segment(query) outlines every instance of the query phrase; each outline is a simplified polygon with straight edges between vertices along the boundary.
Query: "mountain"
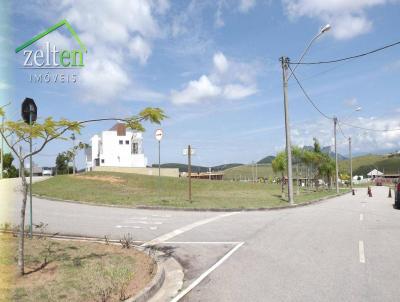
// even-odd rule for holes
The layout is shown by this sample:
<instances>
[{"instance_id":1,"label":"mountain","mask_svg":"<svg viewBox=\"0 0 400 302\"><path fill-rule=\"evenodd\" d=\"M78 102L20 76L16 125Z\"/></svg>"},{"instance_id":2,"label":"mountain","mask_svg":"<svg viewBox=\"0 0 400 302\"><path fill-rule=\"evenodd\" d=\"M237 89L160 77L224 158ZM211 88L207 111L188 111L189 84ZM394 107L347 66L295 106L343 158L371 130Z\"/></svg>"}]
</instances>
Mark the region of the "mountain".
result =
<instances>
[{"instance_id":1,"label":"mountain","mask_svg":"<svg viewBox=\"0 0 400 302\"><path fill-rule=\"evenodd\" d=\"M180 173L181 172L187 172L188 168L187 164L175 163L167 163L159 165L163 168L178 168ZM243 165L242 164L236 163L229 163L231 164L227 164L215 166L211 167L211 170L215 172L216 171L222 171L231 168L239 166ZM200 166L196 165L192 165L191 168L192 172L208 172L210 167ZM159 164L153 164L152 167L157 169L158 165Z\"/></svg>"},{"instance_id":2,"label":"mountain","mask_svg":"<svg viewBox=\"0 0 400 302\"><path fill-rule=\"evenodd\" d=\"M321 152L325 154L328 154L330 158L335 158L335 153L332 151L330 146L326 146L321 148ZM304 150L313 151L314 149L314 147L312 146L304 146L303 148ZM338 160L345 160L348 158L338 153Z\"/></svg>"},{"instance_id":3,"label":"mountain","mask_svg":"<svg viewBox=\"0 0 400 302\"><path fill-rule=\"evenodd\" d=\"M257 162L257 164L267 164L272 163L272 162L275 158L275 156L269 155L271 156L267 156Z\"/></svg>"}]
</instances>

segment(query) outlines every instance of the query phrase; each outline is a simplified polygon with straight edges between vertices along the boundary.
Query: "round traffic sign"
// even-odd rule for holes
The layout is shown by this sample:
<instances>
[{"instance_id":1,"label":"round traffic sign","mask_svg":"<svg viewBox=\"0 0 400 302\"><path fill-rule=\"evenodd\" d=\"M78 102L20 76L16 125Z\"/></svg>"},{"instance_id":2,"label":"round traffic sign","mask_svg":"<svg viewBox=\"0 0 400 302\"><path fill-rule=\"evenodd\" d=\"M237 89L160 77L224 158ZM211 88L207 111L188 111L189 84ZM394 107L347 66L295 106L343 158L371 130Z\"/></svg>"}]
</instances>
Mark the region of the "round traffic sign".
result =
<instances>
[{"instance_id":1,"label":"round traffic sign","mask_svg":"<svg viewBox=\"0 0 400 302\"><path fill-rule=\"evenodd\" d=\"M155 133L155 136L156 140L161 141L162 137L163 137L163 133L162 129L157 129Z\"/></svg>"}]
</instances>

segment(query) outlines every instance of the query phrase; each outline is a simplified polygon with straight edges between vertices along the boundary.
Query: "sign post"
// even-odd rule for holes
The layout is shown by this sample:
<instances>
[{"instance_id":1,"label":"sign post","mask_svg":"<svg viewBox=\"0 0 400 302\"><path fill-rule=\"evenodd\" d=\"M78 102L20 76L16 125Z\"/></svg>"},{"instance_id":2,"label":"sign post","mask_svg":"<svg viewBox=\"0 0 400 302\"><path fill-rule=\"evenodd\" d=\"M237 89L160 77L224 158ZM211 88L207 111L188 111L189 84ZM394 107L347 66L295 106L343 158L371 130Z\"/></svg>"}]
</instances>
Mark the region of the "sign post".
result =
<instances>
[{"instance_id":1,"label":"sign post","mask_svg":"<svg viewBox=\"0 0 400 302\"><path fill-rule=\"evenodd\" d=\"M158 192L159 199L160 197L161 179L161 158L161 154L160 156L161 150L161 141L163 136L163 132L162 129L157 129L155 133L155 137L158 142L158 177L159 181Z\"/></svg>"},{"instance_id":2,"label":"sign post","mask_svg":"<svg viewBox=\"0 0 400 302\"><path fill-rule=\"evenodd\" d=\"M188 156L188 197L190 202L192 202L192 192L191 175L191 156L194 155L195 151L196 150L192 149L191 145L188 145L188 148L183 150L183 154Z\"/></svg>"},{"instance_id":3,"label":"sign post","mask_svg":"<svg viewBox=\"0 0 400 302\"><path fill-rule=\"evenodd\" d=\"M29 140L30 150L30 179L29 190L30 196L29 194L30 202L30 236L32 239L33 231L33 224L32 201L32 175L33 171L32 150L32 126L36 120L37 118L37 107L33 99L29 98L25 98L25 99L22 104L21 109L21 114L24 121L31 126L30 141ZM22 174L25 171L21 171Z\"/></svg>"}]
</instances>

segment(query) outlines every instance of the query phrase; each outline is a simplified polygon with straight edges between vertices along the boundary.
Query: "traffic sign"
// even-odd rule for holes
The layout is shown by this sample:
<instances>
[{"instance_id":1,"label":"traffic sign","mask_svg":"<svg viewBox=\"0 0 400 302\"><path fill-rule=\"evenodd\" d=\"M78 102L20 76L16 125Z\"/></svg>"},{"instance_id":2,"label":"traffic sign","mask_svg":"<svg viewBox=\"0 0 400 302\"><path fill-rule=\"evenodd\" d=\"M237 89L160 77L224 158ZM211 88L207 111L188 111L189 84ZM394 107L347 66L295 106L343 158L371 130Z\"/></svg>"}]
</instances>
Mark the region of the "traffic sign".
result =
<instances>
[{"instance_id":1,"label":"traffic sign","mask_svg":"<svg viewBox=\"0 0 400 302\"><path fill-rule=\"evenodd\" d=\"M37 117L37 107L33 99L29 98L25 98L25 99L22 104L21 109L21 114L22 118L25 122L26 123L30 125L34 123L36 121Z\"/></svg>"},{"instance_id":2,"label":"traffic sign","mask_svg":"<svg viewBox=\"0 0 400 302\"><path fill-rule=\"evenodd\" d=\"M156 140L161 141L163 136L163 132L162 129L157 129L155 133L155 136Z\"/></svg>"}]
</instances>

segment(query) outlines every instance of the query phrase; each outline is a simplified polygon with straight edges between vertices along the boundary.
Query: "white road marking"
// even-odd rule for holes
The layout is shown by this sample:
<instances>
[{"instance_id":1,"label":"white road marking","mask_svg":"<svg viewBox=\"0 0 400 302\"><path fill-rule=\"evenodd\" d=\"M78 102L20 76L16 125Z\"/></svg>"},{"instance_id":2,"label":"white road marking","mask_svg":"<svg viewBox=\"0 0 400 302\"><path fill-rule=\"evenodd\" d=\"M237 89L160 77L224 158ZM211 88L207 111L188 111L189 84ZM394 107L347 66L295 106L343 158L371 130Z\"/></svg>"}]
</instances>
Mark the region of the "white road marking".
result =
<instances>
[{"instance_id":1,"label":"white road marking","mask_svg":"<svg viewBox=\"0 0 400 302\"><path fill-rule=\"evenodd\" d=\"M131 224L138 224L153 225L159 225L163 224L163 222L155 221L154 222L148 221L128 221L124 223Z\"/></svg>"},{"instance_id":2,"label":"white road marking","mask_svg":"<svg viewBox=\"0 0 400 302\"><path fill-rule=\"evenodd\" d=\"M205 242L207 241L199 242L183 242L169 241L165 241L164 244L180 244L205 244L203 245L212 244L221 245L225 244L230 245L236 245L240 243L242 243L241 242L219 241L215 241Z\"/></svg>"},{"instance_id":3,"label":"white road marking","mask_svg":"<svg viewBox=\"0 0 400 302\"><path fill-rule=\"evenodd\" d=\"M363 241L359 241L359 257L360 263L365 263L364 245Z\"/></svg>"},{"instance_id":4,"label":"white road marking","mask_svg":"<svg viewBox=\"0 0 400 302\"><path fill-rule=\"evenodd\" d=\"M364 216L361 212L360 217L360 221L363 221L364 220Z\"/></svg>"},{"instance_id":5,"label":"white road marking","mask_svg":"<svg viewBox=\"0 0 400 302\"><path fill-rule=\"evenodd\" d=\"M172 302L176 302L180 300L203 280L212 272L227 260L234 253L245 243L243 242L242 242L238 244L233 248L218 261L198 278L185 289L178 294L175 298L170 301Z\"/></svg>"},{"instance_id":6,"label":"white road marking","mask_svg":"<svg viewBox=\"0 0 400 302\"><path fill-rule=\"evenodd\" d=\"M222 218L234 215L240 213L238 212L233 212L224 214L198 221L180 228L168 233L158 237L143 244L141 245L144 246L150 246L159 244L179 235L191 230L197 227L214 221Z\"/></svg>"},{"instance_id":7,"label":"white road marking","mask_svg":"<svg viewBox=\"0 0 400 302\"><path fill-rule=\"evenodd\" d=\"M152 226L154 227L149 227L150 230L156 230L159 228L156 226Z\"/></svg>"},{"instance_id":8,"label":"white road marking","mask_svg":"<svg viewBox=\"0 0 400 302\"><path fill-rule=\"evenodd\" d=\"M168 218L172 217L172 215L164 214L159 215L155 214L151 215L153 217L164 218Z\"/></svg>"},{"instance_id":9,"label":"white road marking","mask_svg":"<svg viewBox=\"0 0 400 302\"><path fill-rule=\"evenodd\" d=\"M117 228L132 228L137 229L141 229L144 227L136 226L129 226L119 225L114 226Z\"/></svg>"}]
</instances>

